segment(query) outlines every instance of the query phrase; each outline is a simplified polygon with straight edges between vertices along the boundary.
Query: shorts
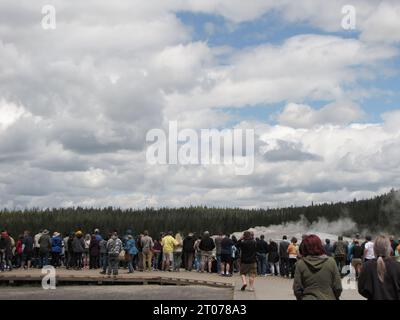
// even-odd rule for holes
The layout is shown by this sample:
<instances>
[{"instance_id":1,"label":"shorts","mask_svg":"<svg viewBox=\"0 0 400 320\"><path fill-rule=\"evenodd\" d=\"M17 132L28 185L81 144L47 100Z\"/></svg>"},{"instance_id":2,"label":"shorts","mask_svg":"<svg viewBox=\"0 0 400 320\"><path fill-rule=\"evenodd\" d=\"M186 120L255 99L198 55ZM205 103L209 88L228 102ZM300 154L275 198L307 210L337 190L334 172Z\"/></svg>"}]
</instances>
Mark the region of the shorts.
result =
<instances>
[{"instance_id":1,"label":"shorts","mask_svg":"<svg viewBox=\"0 0 400 320\"><path fill-rule=\"evenodd\" d=\"M163 261L167 261L167 258L169 261L173 261L173 253L171 252L169 253L163 253Z\"/></svg>"},{"instance_id":2,"label":"shorts","mask_svg":"<svg viewBox=\"0 0 400 320\"><path fill-rule=\"evenodd\" d=\"M244 263L241 263L240 268L240 274L243 275L248 275L248 274L252 275L256 275L257 273L257 264L255 263L248 264Z\"/></svg>"},{"instance_id":3,"label":"shorts","mask_svg":"<svg viewBox=\"0 0 400 320\"><path fill-rule=\"evenodd\" d=\"M28 253L23 253L22 256L22 260L25 261L30 261L32 260L33 252L26 252Z\"/></svg>"},{"instance_id":4,"label":"shorts","mask_svg":"<svg viewBox=\"0 0 400 320\"><path fill-rule=\"evenodd\" d=\"M203 262L207 262L205 261L211 262L213 257L212 252L213 251L201 251L201 255L202 259Z\"/></svg>"},{"instance_id":5,"label":"shorts","mask_svg":"<svg viewBox=\"0 0 400 320\"><path fill-rule=\"evenodd\" d=\"M221 254L221 261L222 263L226 263L231 264L233 259L232 260L232 255L230 254Z\"/></svg>"}]
</instances>

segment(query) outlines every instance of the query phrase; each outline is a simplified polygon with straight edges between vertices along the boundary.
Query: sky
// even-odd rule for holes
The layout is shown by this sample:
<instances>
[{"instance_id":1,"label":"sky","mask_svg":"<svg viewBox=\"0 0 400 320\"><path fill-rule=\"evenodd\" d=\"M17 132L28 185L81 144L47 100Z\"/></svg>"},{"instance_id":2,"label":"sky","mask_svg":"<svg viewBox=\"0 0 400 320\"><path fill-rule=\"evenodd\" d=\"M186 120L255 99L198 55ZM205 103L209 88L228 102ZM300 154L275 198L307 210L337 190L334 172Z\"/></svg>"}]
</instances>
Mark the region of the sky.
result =
<instances>
[{"instance_id":1,"label":"sky","mask_svg":"<svg viewBox=\"0 0 400 320\"><path fill-rule=\"evenodd\" d=\"M331 0L281 0L172 0L122 1L93 0L83 1L50 0L42 1L1 0L0 5L0 208L91 206L97 207L112 206L126 208L202 205L221 207L264 208L368 198L400 186L400 67L400 2L396 0ZM238 176L231 167L223 165L151 165L146 158L146 133L155 128L167 131L170 121L177 121L180 129L255 129L257 147L253 173ZM354 5L356 16L355 29L346 30L342 27L343 5ZM42 22L44 5L53 5L56 13L56 29L44 29Z\"/></svg>"}]
</instances>

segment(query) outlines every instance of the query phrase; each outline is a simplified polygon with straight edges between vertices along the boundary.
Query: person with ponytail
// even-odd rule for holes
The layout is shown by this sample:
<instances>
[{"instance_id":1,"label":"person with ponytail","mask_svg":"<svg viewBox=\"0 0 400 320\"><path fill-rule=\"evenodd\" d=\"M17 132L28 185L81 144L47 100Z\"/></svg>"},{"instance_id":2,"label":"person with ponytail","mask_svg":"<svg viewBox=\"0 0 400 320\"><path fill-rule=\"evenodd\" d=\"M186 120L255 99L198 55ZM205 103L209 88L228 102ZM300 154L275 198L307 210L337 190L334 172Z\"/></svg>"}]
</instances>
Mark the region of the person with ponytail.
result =
<instances>
[{"instance_id":1,"label":"person with ponytail","mask_svg":"<svg viewBox=\"0 0 400 320\"><path fill-rule=\"evenodd\" d=\"M370 260L364 263L361 270L358 282L358 290L360 294L369 300L400 300L400 265L392 256L392 247L389 238L384 236L378 236L375 241L374 246L375 259Z\"/></svg>"}]
</instances>

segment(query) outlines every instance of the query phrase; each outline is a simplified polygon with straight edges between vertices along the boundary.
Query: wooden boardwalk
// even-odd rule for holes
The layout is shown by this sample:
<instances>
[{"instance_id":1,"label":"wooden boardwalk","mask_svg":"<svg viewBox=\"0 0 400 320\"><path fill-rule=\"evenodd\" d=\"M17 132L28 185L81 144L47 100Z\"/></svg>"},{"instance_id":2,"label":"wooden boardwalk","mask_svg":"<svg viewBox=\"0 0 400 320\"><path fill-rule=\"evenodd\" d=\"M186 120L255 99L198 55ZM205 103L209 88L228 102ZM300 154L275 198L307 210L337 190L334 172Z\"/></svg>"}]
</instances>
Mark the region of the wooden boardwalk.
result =
<instances>
[{"instance_id":1,"label":"wooden boardwalk","mask_svg":"<svg viewBox=\"0 0 400 320\"><path fill-rule=\"evenodd\" d=\"M225 292L220 295L223 299L246 300L295 300L292 289L293 280L279 277L257 277L255 283L255 292L240 291L241 280L238 274L232 277L224 277L214 274L181 271L181 272L136 272L132 274L128 274L126 269L120 269L118 277L114 279L100 274L98 270L85 270L79 271L62 269L56 269L56 276L57 288L63 288L60 293L62 299L62 290L74 292L70 296L79 296L79 290L87 290L90 295L93 289L99 297L108 297L107 292L115 287L117 291L126 292L122 287L126 287L128 292L142 292L139 294L131 295L133 299L140 299L145 291L150 298L154 296L162 300L169 285L168 293L164 296L171 298L171 290L181 299L196 299L204 296L195 293L202 292L207 292L205 297L218 292ZM47 290L42 290L40 285L44 276L39 269L25 270L18 269L11 272L0 272L0 297L9 297L8 291L12 287L15 293L23 295L24 290L31 290L40 296ZM356 300L363 299L356 290L344 290L340 299L349 300ZM19 287L19 283L34 286L38 291L24 287ZM73 291L75 285L77 292ZM201 288L209 288L208 291ZM142 287L136 285L147 285ZM129 287L125 285L135 285ZM182 286L179 290L177 286Z\"/></svg>"},{"instance_id":2,"label":"wooden boardwalk","mask_svg":"<svg viewBox=\"0 0 400 320\"><path fill-rule=\"evenodd\" d=\"M126 269L121 269L118 276L115 278L100 274L98 270L68 270L61 268L56 269L56 284L132 284L147 285L151 284L166 285L197 285L214 287L219 288L229 288L233 289L235 285L233 278L223 277L213 274L181 271L181 272L136 272L129 274ZM17 269L10 272L4 272L0 273L0 284L40 284L45 274L42 274L40 269L25 270Z\"/></svg>"}]
</instances>

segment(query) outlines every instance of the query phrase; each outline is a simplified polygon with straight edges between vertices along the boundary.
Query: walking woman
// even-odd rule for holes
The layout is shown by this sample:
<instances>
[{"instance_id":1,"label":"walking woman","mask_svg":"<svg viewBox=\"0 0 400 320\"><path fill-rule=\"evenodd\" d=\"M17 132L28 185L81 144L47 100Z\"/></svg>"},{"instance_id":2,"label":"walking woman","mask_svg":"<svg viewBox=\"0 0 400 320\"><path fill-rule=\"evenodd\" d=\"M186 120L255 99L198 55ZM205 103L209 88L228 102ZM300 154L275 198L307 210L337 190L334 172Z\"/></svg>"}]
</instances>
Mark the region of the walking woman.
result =
<instances>
[{"instance_id":1,"label":"walking woman","mask_svg":"<svg viewBox=\"0 0 400 320\"><path fill-rule=\"evenodd\" d=\"M293 286L293 290L295 295L298 300L338 300L342 291L341 278L335 260L327 255L323 247L321 239L315 235L309 235L301 242L301 250L303 257L297 262Z\"/></svg>"},{"instance_id":2,"label":"walking woman","mask_svg":"<svg viewBox=\"0 0 400 320\"><path fill-rule=\"evenodd\" d=\"M254 291L254 284L255 278L257 271L257 267L256 252L257 254L256 242L254 239L253 234L249 231L245 231L240 239L237 244L241 251L241 255L240 272L242 279L242 285L241 290L244 292L247 286L246 277L248 274L249 278L249 282L250 286L249 291Z\"/></svg>"},{"instance_id":3,"label":"walking woman","mask_svg":"<svg viewBox=\"0 0 400 320\"><path fill-rule=\"evenodd\" d=\"M391 257L391 252L392 250L389 238L382 236L378 236L375 241L373 250L375 255L375 258L364 263L361 270L358 282L358 292L363 296L369 300L400 300L400 264Z\"/></svg>"}]
</instances>

